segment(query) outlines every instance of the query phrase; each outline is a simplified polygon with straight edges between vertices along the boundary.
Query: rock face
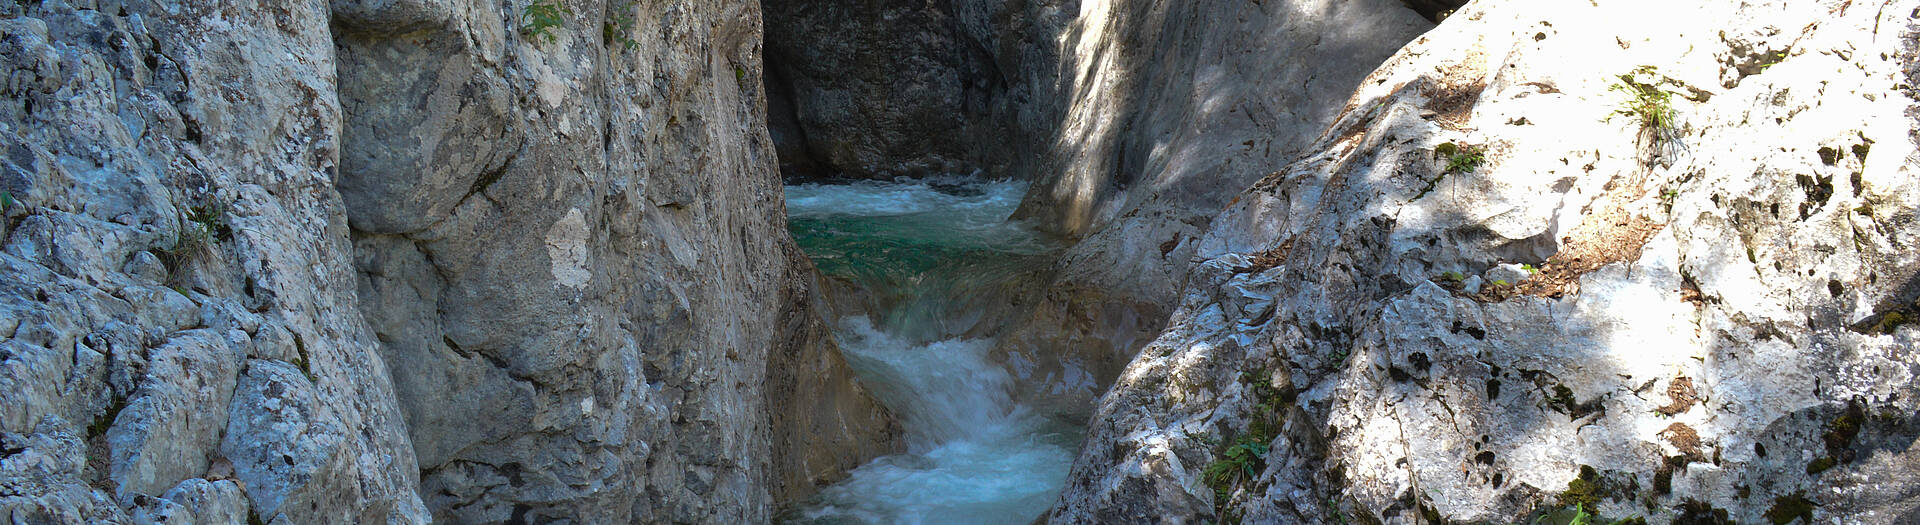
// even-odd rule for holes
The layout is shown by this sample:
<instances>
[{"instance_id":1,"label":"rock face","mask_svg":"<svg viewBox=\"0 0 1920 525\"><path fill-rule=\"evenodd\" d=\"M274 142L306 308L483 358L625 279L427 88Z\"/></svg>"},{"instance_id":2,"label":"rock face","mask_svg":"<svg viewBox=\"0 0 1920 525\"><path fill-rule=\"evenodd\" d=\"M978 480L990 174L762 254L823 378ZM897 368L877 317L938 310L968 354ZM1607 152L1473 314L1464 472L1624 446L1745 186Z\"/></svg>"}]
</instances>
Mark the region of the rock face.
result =
<instances>
[{"instance_id":1,"label":"rock face","mask_svg":"<svg viewBox=\"0 0 1920 525\"><path fill-rule=\"evenodd\" d=\"M1073 3L1056 0L1009 2L997 0L923 0L877 3L852 0L767 0L765 8L770 126L785 174L802 177L837 176L867 178L982 172L994 175L1024 177L1032 169L1057 118L1058 37L1072 17Z\"/></svg>"},{"instance_id":2,"label":"rock face","mask_svg":"<svg viewBox=\"0 0 1920 525\"><path fill-rule=\"evenodd\" d=\"M1179 286L1208 220L1240 190L1311 147L1314 136L1337 116L1340 104L1369 70L1431 25L1395 1L1149 2L1119 0L1081 3L1079 14L1064 33L1054 124L1031 190L1017 215L1077 242L1060 257L1045 295L1016 337L1005 338L1001 353L1018 355L1031 369L1016 369L1055 395L1064 390L1091 402L1165 322L1179 298ZM1054 378L1092 377L1090 381L1068 383Z\"/></svg>"},{"instance_id":3,"label":"rock face","mask_svg":"<svg viewBox=\"0 0 1920 525\"><path fill-rule=\"evenodd\" d=\"M28 522L277 521L297 522L754 522L767 520L777 499L795 498L891 445L891 418L856 386L820 330L807 267L787 237L761 89L756 4L713 1L659 5L581 2L483 5L436 1L342 2L192 4L48 1L0 6L0 60L8 69L0 127L6 139L0 293L0 515ZM542 7L551 7L557 24L534 30ZM817 412L790 402L832 399Z\"/></svg>"},{"instance_id":4,"label":"rock face","mask_svg":"<svg viewBox=\"0 0 1920 525\"><path fill-rule=\"evenodd\" d=\"M1177 286L1206 220L1239 190L1305 150L1366 72L1432 24L1394 0L1243 2L1048 1L1014 2L970 0L894 3L878 8L859 1L769 1L766 7L773 132L787 175L890 176L983 169L989 175L1033 179L1034 185L1017 216L1077 242L1047 272L1042 290L1024 293L996 352L1042 399L1085 408L1143 343L1159 331L1178 296Z\"/></svg>"},{"instance_id":5,"label":"rock face","mask_svg":"<svg viewBox=\"0 0 1920 525\"><path fill-rule=\"evenodd\" d=\"M768 378L763 391L771 408L772 494L775 503L801 502L823 486L844 478L848 471L879 456L900 452L905 444L903 427L857 382L840 351L829 326L822 318L832 316L820 278L810 263L789 266L788 282L809 283L813 294L786 297L777 326L786 339L777 342L768 358ZM795 260L805 260L796 247L787 248Z\"/></svg>"},{"instance_id":6,"label":"rock face","mask_svg":"<svg viewBox=\"0 0 1920 525\"><path fill-rule=\"evenodd\" d=\"M1885 522L1913 519L1920 506L1914 476L1920 427L1914 382L1920 334L1910 323L1920 294L1920 172L1915 2L1567 3L1477 0L1395 55L1362 82L1331 125L1304 137L1303 154L1241 192L1194 237L1177 312L1101 401L1080 456L1050 519L1055 522L1244 521L1248 523L1514 521L1547 509L1581 507L1611 520L1642 515L1651 523L1699 520Z\"/></svg>"},{"instance_id":7,"label":"rock face","mask_svg":"<svg viewBox=\"0 0 1920 525\"><path fill-rule=\"evenodd\" d=\"M1 281L0 368L2 514L31 523L120 522L162 516L288 516L299 522L338 520L421 522L431 516L415 492L418 466L379 346L358 316L344 208L331 188L342 114L335 100L328 8L324 3L100 6L47 2L2 7L0 57L9 72L1 120L7 151L0 190L7 192Z\"/></svg>"}]
</instances>

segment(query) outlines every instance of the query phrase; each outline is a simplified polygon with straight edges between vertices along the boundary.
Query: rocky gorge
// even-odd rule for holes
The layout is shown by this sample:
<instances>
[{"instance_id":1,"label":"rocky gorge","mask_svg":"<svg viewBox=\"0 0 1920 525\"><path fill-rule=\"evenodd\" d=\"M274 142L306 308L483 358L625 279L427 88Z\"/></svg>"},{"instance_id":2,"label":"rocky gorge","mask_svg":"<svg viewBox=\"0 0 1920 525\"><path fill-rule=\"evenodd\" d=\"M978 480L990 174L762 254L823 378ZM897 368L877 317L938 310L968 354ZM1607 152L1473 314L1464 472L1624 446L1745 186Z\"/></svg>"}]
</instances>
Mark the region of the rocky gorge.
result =
<instances>
[{"instance_id":1,"label":"rocky gorge","mask_svg":"<svg viewBox=\"0 0 1920 525\"><path fill-rule=\"evenodd\" d=\"M1526 1L773 0L247 1L37 0L0 4L0 137L0 401L0 517L11 523L1150 523L1905 523L1920 519L1920 323L1920 0Z\"/></svg>"}]
</instances>

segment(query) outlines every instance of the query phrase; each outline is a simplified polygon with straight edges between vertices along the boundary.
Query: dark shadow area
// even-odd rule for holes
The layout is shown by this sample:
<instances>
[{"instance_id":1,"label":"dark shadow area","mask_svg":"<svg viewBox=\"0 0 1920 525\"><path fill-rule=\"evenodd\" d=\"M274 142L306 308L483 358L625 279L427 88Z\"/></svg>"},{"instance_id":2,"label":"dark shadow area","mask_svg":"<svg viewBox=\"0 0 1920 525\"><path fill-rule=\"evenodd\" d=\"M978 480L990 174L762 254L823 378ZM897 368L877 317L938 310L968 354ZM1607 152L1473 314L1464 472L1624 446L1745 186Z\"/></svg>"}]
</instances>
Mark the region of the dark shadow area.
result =
<instances>
[{"instance_id":1,"label":"dark shadow area","mask_svg":"<svg viewBox=\"0 0 1920 525\"><path fill-rule=\"evenodd\" d=\"M1399 0L1402 4L1418 13L1423 17L1436 24L1441 22L1449 14L1463 6L1471 0Z\"/></svg>"}]
</instances>

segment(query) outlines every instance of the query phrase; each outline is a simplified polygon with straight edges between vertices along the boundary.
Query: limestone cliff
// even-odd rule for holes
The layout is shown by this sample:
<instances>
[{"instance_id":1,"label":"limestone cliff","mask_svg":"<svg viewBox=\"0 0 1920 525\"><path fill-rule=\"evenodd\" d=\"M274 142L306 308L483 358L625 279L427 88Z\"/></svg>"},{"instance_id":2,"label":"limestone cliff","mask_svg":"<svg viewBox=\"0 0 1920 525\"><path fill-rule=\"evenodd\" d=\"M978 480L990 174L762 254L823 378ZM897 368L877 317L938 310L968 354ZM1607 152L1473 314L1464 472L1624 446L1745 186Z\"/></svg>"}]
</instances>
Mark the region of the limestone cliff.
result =
<instances>
[{"instance_id":1,"label":"limestone cliff","mask_svg":"<svg viewBox=\"0 0 1920 525\"><path fill-rule=\"evenodd\" d=\"M1913 519L1920 503L1913 476L1920 426L1915 385L1920 261L1920 170L1915 1L1591 2L1476 0L1400 51L1360 83L1331 125L1302 136L1299 154L1232 198L1178 249L1192 251L1169 326L1139 354L1100 403L1052 522L1199 521L1266 523L1508 521L1575 506L1609 519L1643 517L1650 522L1893 522Z\"/></svg>"},{"instance_id":2,"label":"limestone cliff","mask_svg":"<svg viewBox=\"0 0 1920 525\"><path fill-rule=\"evenodd\" d=\"M759 17L755 3L511 2L54 2L1 6L5 146L0 351L0 513L25 522L132 521L455 522L754 522L767 520L776 501L794 498L889 446L893 423L854 383L819 328L806 266L787 237L761 89ZM819 412L790 408L817 399L830 400Z\"/></svg>"},{"instance_id":3,"label":"limestone cliff","mask_svg":"<svg viewBox=\"0 0 1920 525\"><path fill-rule=\"evenodd\" d=\"M1059 114L1060 35L1075 14L1072 0L920 0L878 3L855 0L766 0L765 11L771 130L788 176L877 178L978 173L992 176L1026 178L1036 166Z\"/></svg>"},{"instance_id":4,"label":"limestone cliff","mask_svg":"<svg viewBox=\"0 0 1920 525\"><path fill-rule=\"evenodd\" d=\"M1017 216L1076 241L1055 263L1045 294L998 351L1034 365L1020 371L1047 391L1068 392L1089 404L1166 322L1207 221L1233 198L1234 193L1311 148L1313 136L1337 116L1340 105L1370 69L1432 24L1394 1L1158 2L1114 0L1081 3L1077 17L1064 27L1053 123L1030 191ZM1071 383L1060 378L1090 377L1094 380Z\"/></svg>"}]
</instances>

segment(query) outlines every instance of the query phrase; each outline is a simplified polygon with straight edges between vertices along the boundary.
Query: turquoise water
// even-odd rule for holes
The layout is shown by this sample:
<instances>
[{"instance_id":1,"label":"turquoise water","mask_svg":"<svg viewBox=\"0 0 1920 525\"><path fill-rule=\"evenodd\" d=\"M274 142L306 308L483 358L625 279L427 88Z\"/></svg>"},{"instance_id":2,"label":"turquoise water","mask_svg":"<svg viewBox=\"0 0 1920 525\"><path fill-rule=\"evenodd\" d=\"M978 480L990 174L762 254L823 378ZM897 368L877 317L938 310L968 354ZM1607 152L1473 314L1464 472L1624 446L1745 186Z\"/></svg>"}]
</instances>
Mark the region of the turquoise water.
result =
<instances>
[{"instance_id":1,"label":"turquoise water","mask_svg":"<svg viewBox=\"0 0 1920 525\"><path fill-rule=\"evenodd\" d=\"M983 314L973 310L1001 304L1008 282L1049 261L1050 244L1031 230L1007 220L1026 188L1014 182L952 179L935 181L795 185L787 187L790 226L797 241L827 276L845 279L879 298L880 309L837 320L836 336L848 361L867 388L903 420L909 452L881 458L852 471L846 480L824 489L815 499L784 516L789 523L824 524L858 523L1023 524L1042 515L1062 487L1081 430L1042 416L1012 400L1013 379L1004 367L988 358L995 339L960 334Z\"/></svg>"}]
</instances>

